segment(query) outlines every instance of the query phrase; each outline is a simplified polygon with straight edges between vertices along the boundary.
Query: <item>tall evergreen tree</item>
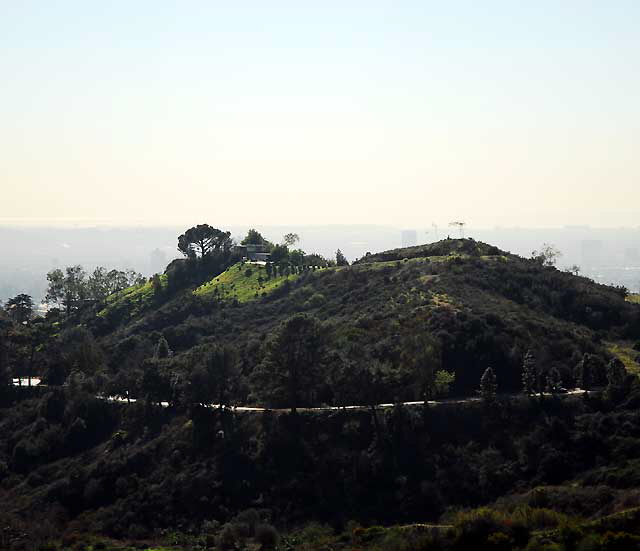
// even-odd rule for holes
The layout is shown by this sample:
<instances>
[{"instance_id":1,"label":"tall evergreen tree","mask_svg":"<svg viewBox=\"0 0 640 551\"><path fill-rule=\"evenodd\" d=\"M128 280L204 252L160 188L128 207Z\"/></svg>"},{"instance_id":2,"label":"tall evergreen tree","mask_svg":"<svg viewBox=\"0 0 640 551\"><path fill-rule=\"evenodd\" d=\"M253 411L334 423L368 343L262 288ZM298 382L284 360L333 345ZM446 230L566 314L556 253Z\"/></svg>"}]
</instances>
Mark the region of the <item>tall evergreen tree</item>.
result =
<instances>
[{"instance_id":1,"label":"tall evergreen tree","mask_svg":"<svg viewBox=\"0 0 640 551\"><path fill-rule=\"evenodd\" d=\"M167 341L164 336L161 336L156 346L154 353L154 357L157 359L164 359L169 357L173 354L170 348Z\"/></svg>"},{"instance_id":2,"label":"tall evergreen tree","mask_svg":"<svg viewBox=\"0 0 640 551\"><path fill-rule=\"evenodd\" d=\"M348 260L347 259L340 249L339 248L336 252L336 265L339 266L348 266L349 264Z\"/></svg>"},{"instance_id":3,"label":"tall evergreen tree","mask_svg":"<svg viewBox=\"0 0 640 551\"><path fill-rule=\"evenodd\" d=\"M532 351L528 350L525 355L522 370L522 380L523 392L528 395L535 394L538 388L538 377L536 359Z\"/></svg>"},{"instance_id":4,"label":"tall evergreen tree","mask_svg":"<svg viewBox=\"0 0 640 551\"><path fill-rule=\"evenodd\" d=\"M436 394L436 376L442 365L442 357L440 341L429 334L419 334L407 339L403 344L402 363L410 378L416 381L419 386L419 391L420 395L425 402L434 398Z\"/></svg>"},{"instance_id":5,"label":"tall evergreen tree","mask_svg":"<svg viewBox=\"0 0 640 551\"><path fill-rule=\"evenodd\" d=\"M483 374L480 381L480 390L481 396L484 402L488 404L492 403L495 401L497 393L497 379L494 370L490 367L488 367Z\"/></svg>"},{"instance_id":6,"label":"tall evergreen tree","mask_svg":"<svg viewBox=\"0 0 640 551\"><path fill-rule=\"evenodd\" d=\"M626 368L622 361L618 358L614 358L608 363L606 375L608 384L605 392L608 399L613 400L617 400L623 396L625 391L627 376Z\"/></svg>"},{"instance_id":7,"label":"tall evergreen tree","mask_svg":"<svg viewBox=\"0 0 640 551\"><path fill-rule=\"evenodd\" d=\"M191 402L203 405L216 402L220 409L228 405L232 390L237 383L238 372L237 368L238 356L234 348L227 346L216 346L207 352L200 364L192 372L189 383L189 398Z\"/></svg>"},{"instance_id":8,"label":"tall evergreen tree","mask_svg":"<svg viewBox=\"0 0 640 551\"><path fill-rule=\"evenodd\" d=\"M33 315L33 301L31 296L23 293L16 296L8 300L5 306L5 310L12 319L18 323L23 324L28 322Z\"/></svg>"},{"instance_id":9,"label":"tall evergreen tree","mask_svg":"<svg viewBox=\"0 0 640 551\"><path fill-rule=\"evenodd\" d=\"M583 357L577 366L577 377L576 377L579 387L584 390L590 390L593 383L593 364L594 362L592 356L588 353L584 353Z\"/></svg>"},{"instance_id":10,"label":"tall evergreen tree","mask_svg":"<svg viewBox=\"0 0 640 551\"><path fill-rule=\"evenodd\" d=\"M554 366L550 371L547 376L546 383L546 391L550 393L555 394L561 390L562 386L562 379L561 374L557 367Z\"/></svg>"},{"instance_id":11,"label":"tall evergreen tree","mask_svg":"<svg viewBox=\"0 0 640 551\"><path fill-rule=\"evenodd\" d=\"M254 377L264 398L270 403L285 404L295 413L297 407L303 403L310 403L312 399L312 391L316 386L323 342L323 326L317 318L303 314L298 314L283 322L273 337L267 342L265 359L255 372Z\"/></svg>"}]
</instances>

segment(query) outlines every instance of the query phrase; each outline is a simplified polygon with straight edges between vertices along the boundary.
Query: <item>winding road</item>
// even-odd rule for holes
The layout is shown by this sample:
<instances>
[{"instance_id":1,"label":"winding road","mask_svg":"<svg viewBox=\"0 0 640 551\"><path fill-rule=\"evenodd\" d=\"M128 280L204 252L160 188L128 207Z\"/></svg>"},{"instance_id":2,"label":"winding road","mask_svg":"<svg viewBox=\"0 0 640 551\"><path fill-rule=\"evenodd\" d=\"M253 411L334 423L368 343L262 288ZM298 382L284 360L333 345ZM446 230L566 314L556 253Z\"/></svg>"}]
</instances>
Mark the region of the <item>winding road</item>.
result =
<instances>
[{"instance_id":1,"label":"winding road","mask_svg":"<svg viewBox=\"0 0 640 551\"><path fill-rule=\"evenodd\" d=\"M409 401L396 403L383 403L372 405L321 406L317 407L299 407L295 409L300 413L308 413L328 411L351 410L367 410L373 407L377 409L388 409L398 405L413 407L424 405L425 401ZM263 412L285 413L291 411L291 408L270 408L238 405L240 406L223 406L223 409L234 412L265 413ZM425 402L430 406L471 403L483 401L481 397L468 397L468 398L434 400ZM134 403L138 400L134 398L129 399L121 396L113 396L97 395L96 398L119 403ZM555 396L573 396L587 394L587 390L577 388ZM29 388L28 378L13 378L13 385L24 388ZM31 380L31 387L46 387L41 382L41 378L33 376ZM524 393L508 393L500 396L509 397L524 397ZM211 403L204 406L208 408L221 408L220 404ZM164 401L159 403L163 407L169 407L169 402ZM546 397L552 397L552 393L542 393Z\"/></svg>"}]
</instances>

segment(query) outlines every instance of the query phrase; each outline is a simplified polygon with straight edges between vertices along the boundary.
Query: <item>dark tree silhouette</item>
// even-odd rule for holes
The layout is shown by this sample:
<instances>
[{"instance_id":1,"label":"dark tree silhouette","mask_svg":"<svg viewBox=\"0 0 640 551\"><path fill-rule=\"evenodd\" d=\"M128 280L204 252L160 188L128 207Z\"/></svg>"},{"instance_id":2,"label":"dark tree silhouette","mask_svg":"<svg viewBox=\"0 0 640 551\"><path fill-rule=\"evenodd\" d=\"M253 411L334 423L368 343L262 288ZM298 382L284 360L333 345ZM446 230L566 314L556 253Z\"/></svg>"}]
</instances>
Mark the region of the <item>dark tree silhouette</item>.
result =
<instances>
[{"instance_id":1,"label":"dark tree silhouette","mask_svg":"<svg viewBox=\"0 0 640 551\"><path fill-rule=\"evenodd\" d=\"M272 244L267 240L256 230L252 228L248 232L244 239L241 241L241 245L263 245L267 246Z\"/></svg>"},{"instance_id":2,"label":"dark tree silhouette","mask_svg":"<svg viewBox=\"0 0 640 551\"><path fill-rule=\"evenodd\" d=\"M339 266L348 266L349 264L348 260L347 259L340 249L339 248L336 252L336 265Z\"/></svg>"},{"instance_id":3,"label":"dark tree silhouette","mask_svg":"<svg viewBox=\"0 0 640 551\"><path fill-rule=\"evenodd\" d=\"M231 244L230 232L226 232L212 227L207 224L201 224L194 227L190 228L183 234L178 237L178 250L184 255L188 257L197 256L204 257L212 252L226 250L230 248Z\"/></svg>"},{"instance_id":4,"label":"dark tree silhouette","mask_svg":"<svg viewBox=\"0 0 640 551\"><path fill-rule=\"evenodd\" d=\"M189 400L193 403L205 405L215 401L221 409L229 404L229 398L234 387L237 383L238 377L238 354L234 348L227 346L216 346L207 353L201 363L193 370L189 382Z\"/></svg>"},{"instance_id":5,"label":"dark tree silhouette","mask_svg":"<svg viewBox=\"0 0 640 551\"><path fill-rule=\"evenodd\" d=\"M495 402L497 391L497 379L495 374L492 368L488 367L485 371L481 378L480 385L480 391L483 401L488 404Z\"/></svg>"},{"instance_id":6,"label":"dark tree silhouette","mask_svg":"<svg viewBox=\"0 0 640 551\"><path fill-rule=\"evenodd\" d=\"M256 378L260 386L260 391L264 397L273 402L286 403L293 413L302 402L308 403L312 398L310 394L316 382L323 341L323 328L321 323L317 318L303 314L297 314L281 324L276 334L267 342L265 359L261 366L257 369Z\"/></svg>"},{"instance_id":7,"label":"dark tree silhouette","mask_svg":"<svg viewBox=\"0 0 640 551\"><path fill-rule=\"evenodd\" d=\"M5 306L5 309L8 315L16 322L22 324L27 323L33 315L33 301L31 296L27 294L20 294L8 300Z\"/></svg>"},{"instance_id":8,"label":"dark tree silhouette","mask_svg":"<svg viewBox=\"0 0 640 551\"><path fill-rule=\"evenodd\" d=\"M528 395L535 394L538 388L538 376L536 359L532 351L528 350L524 358L522 370L522 384L523 392Z\"/></svg>"},{"instance_id":9,"label":"dark tree silhouette","mask_svg":"<svg viewBox=\"0 0 640 551\"><path fill-rule=\"evenodd\" d=\"M164 359L169 357L173 354L170 348L167 341L163 335L159 339L154 352L154 357L158 359Z\"/></svg>"}]
</instances>

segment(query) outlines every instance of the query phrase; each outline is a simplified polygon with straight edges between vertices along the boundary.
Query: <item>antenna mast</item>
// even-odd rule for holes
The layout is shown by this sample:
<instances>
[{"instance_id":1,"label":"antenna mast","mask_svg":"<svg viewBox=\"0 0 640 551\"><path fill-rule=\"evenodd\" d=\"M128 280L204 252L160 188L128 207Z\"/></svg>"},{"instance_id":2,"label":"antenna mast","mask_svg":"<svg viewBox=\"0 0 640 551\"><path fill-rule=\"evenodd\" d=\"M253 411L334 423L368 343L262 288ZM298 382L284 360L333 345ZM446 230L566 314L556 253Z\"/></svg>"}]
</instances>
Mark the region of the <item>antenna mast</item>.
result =
<instances>
[{"instance_id":1,"label":"antenna mast","mask_svg":"<svg viewBox=\"0 0 640 551\"><path fill-rule=\"evenodd\" d=\"M449 224L449 226L453 226L458 227L460 234L460 238L464 238L464 227L467 223L463 221L454 221Z\"/></svg>"}]
</instances>

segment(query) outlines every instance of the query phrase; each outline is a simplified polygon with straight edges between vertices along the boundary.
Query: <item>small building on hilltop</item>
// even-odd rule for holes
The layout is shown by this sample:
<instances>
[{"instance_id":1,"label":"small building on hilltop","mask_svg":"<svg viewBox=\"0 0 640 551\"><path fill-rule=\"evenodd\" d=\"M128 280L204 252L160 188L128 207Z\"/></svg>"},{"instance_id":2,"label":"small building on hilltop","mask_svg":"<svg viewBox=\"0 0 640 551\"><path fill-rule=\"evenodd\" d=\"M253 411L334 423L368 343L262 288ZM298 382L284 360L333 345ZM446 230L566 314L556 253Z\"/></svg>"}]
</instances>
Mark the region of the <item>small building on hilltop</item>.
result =
<instances>
[{"instance_id":1,"label":"small building on hilltop","mask_svg":"<svg viewBox=\"0 0 640 551\"><path fill-rule=\"evenodd\" d=\"M265 245L257 244L249 244L245 245L236 245L233 250L235 252L241 255L243 260L268 262L270 258L270 254L267 247Z\"/></svg>"}]
</instances>

